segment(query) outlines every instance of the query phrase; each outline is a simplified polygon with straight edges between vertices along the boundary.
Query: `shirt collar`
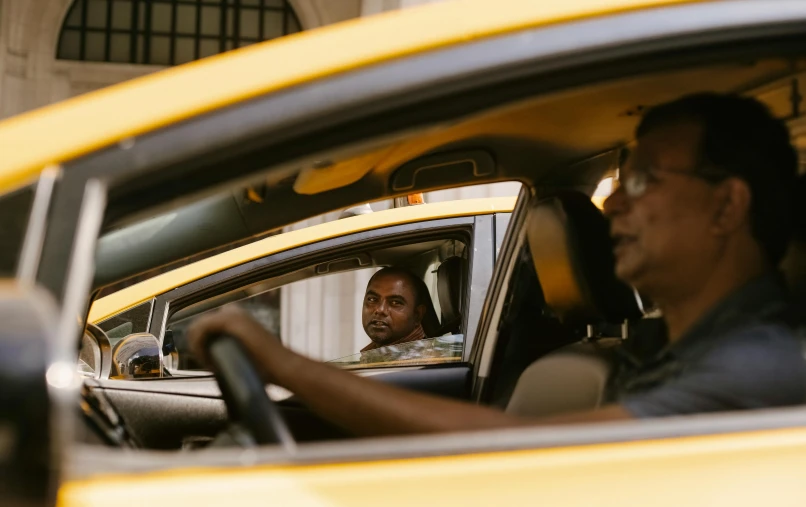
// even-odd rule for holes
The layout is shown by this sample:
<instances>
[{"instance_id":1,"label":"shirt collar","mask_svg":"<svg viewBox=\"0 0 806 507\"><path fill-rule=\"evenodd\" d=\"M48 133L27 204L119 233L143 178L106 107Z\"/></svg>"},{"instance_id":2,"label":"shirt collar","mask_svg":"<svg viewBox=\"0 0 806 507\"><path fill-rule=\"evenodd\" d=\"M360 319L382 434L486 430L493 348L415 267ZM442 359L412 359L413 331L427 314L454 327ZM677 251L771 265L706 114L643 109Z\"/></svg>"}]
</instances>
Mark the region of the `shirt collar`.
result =
<instances>
[{"instance_id":1,"label":"shirt collar","mask_svg":"<svg viewBox=\"0 0 806 507\"><path fill-rule=\"evenodd\" d=\"M426 338L422 325L417 325L408 335L392 342L381 345L374 342L372 342L361 350L361 352L365 352L383 347L417 341Z\"/></svg>"},{"instance_id":2,"label":"shirt collar","mask_svg":"<svg viewBox=\"0 0 806 507\"><path fill-rule=\"evenodd\" d=\"M786 287L782 276L776 272L770 272L753 279L740 288L724 298L711 309L676 342L667 349L679 357L695 354L705 345L712 342L726 331L741 322L754 318L762 318L765 314L774 312L785 304L788 298Z\"/></svg>"}]
</instances>

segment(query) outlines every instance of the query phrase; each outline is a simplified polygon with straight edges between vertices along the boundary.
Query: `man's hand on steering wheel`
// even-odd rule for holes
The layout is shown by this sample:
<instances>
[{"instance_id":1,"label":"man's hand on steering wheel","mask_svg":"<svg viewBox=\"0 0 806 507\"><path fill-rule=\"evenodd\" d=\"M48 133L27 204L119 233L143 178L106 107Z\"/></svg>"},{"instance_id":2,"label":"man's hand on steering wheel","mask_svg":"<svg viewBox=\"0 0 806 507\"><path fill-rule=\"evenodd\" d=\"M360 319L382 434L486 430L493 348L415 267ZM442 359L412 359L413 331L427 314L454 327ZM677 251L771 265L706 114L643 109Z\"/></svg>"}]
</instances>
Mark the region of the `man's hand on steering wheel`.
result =
<instances>
[{"instance_id":1,"label":"man's hand on steering wheel","mask_svg":"<svg viewBox=\"0 0 806 507\"><path fill-rule=\"evenodd\" d=\"M296 446L293 437L278 408L266 393L266 383L277 381L277 373L288 367L296 355L283 347L280 342L244 311L231 307L200 318L190 328L188 338L192 349L197 356L211 366L214 371L231 419L249 431L253 438L252 445L280 444L288 453L293 453Z\"/></svg>"},{"instance_id":2,"label":"man's hand on steering wheel","mask_svg":"<svg viewBox=\"0 0 806 507\"><path fill-rule=\"evenodd\" d=\"M228 336L236 339L250 357L258 373L264 382L282 385L282 380L292 357L296 355L281 344L279 339L268 331L247 312L236 306L232 305L199 317L189 327L187 337L193 355L208 365L212 365L209 355L209 340L218 336Z\"/></svg>"}]
</instances>

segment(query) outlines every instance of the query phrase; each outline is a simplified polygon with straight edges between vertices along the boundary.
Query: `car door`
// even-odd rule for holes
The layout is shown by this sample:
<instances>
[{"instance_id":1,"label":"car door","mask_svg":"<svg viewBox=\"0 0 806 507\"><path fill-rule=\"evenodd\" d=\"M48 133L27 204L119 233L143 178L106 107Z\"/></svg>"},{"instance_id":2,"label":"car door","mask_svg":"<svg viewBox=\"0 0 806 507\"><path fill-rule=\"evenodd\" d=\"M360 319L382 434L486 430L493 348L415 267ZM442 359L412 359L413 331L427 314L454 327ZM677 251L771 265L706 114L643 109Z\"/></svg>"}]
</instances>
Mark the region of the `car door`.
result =
<instances>
[{"instance_id":1,"label":"car door","mask_svg":"<svg viewBox=\"0 0 806 507\"><path fill-rule=\"evenodd\" d=\"M700 491L716 466L725 476L750 478L739 457L770 465L732 490L722 481L719 499L747 503L751 486L775 487L780 470L801 470L806 446L802 430L791 428L775 434L732 435L710 439L678 437L721 431L755 430L803 424L803 418L773 419L744 417L725 425L718 417L702 423L663 423L637 428L629 423L595 430L568 428L543 432L528 430L471 437L464 435L410 438L358 444L311 451L292 468L254 468L242 476L249 487L202 490L206 500L264 502L269 493L287 502L325 499L345 503L350 499L376 502L379 494L389 491L389 481L403 476L418 487L395 488L388 503L411 504L438 497L478 505L494 503L504 494L509 501L592 504L601 501L603 493L614 503L677 499L684 504L686 492ZM380 122L376 101L362 120L349 125L346 117L328 125L346 137L322 136L321 124L294 132L293 145L322 150L362 137L398 130L402 125L429 124L439 109L443 118L453 118L475 107L491 107L523 94L535 94L539 86L564 88L612 73L623 75L637 69L629 64L658 65L675 55L702 55L711 50L761 48L765 43L801 33L806 14L802 5L784 2L729 2L630 12L626 3L618 5L625 12L529 30L510 28L505 35L422 55L410 61L438 74L417 74L422 82L402 82L416 73L394 73L394 89L384 89L385 97L394 97ZM118 201L109 210L120 216L221 183L224 177L198 169L198 178L182 187L171 185L187 175L200 153L177 148L161 158L145 141L136 149L153 150L147 160L115 149L82 159L62 182L51 207L56 218L46 232L38 281L56 295L65 316L60 344L66 352L79 332L78 325L68 323L85 304L91 277L92 246L98 235L108 182ZM220 471L210 470L172 480L162 500L181 502L200 494L199 485L221 480ZM489 327L506 278L506 269L497 270L482 319ZM91 482L66 487L65 501L101 501ZM222 457L219 465L280 461L288 458L268 453ZM342 105L356 120L361 102L373 98L368 79L358 79L354 90L362 99ZM115 482L118 494L141 492L144 484L155 485L166 479L157 475L139 481ZM289 146L272 146L270 161L278 165L298 155ZM153 139L178 146L181 127ZM225 177L229 180L261 170L246 163ZM287 220L318 211L315 207L288 211ZM169 464L178 469L196 464L182 456ZM349 465L309 466L311 462L335 461L334 455ZM252 103L250 111L277 120ZM436 188L445 182L431 180L422 187ZM152 191L147 198L135 198L145 188ZM352 195L356 202L367 200L361 192ZM254 128L252 140L268 131ZM140 182L125 189L120 180ZM565 12L553 22L574 18ZM474 347L483 348L487 342L479 339ZM333 94L321 93L331 105ZM586 477L585 487L579 487L580 476ZM491 328L482 327L481 334L488 336ZM382 65L373 71L391 72ZM214 114L204 120L221 121ZM202 127L191 133L202 137ZM459 69L451 64L474 66ZM791 487L785 491L803 493Z\"/></svg>"},{"instance_id":2,"label":"car door","mask_svg":"<svg viewBox=\"0 0 806 507\"><path fill-rule=\"evenodd\" d=\"M168 358L171 350L182 364L169 369L170 377L145 383L123 379L98 380L97 387L130 424L130 429L142 444L152 448L179 448L193 442L198 445L208 441L226 426L227 419L214 378L199 365L200 371L189 371L188 352L183 337L184 324L196 317L183 317L174 325L174 318L201 306L205 312L235 301L260 318L262 308L246 304L266 292L291 289L305 273L339 276L335 269L340 268L353 275L364 270L371 273L394 252L402 252L408 257L430 255L438 244L443 251L454 243L442 260L454 258L466 263L458 290L463 292L460 305L461 323L457 337L465 340L457 355L447 362L442 358L373 363L349 367L358 375L372 375L373 379L410 389L460 399L468 399L470 395L469 358L475 329L494 265L495 249L503 234L495 228L505 226L508 213L482 213L475 215L426 220L348 234L282 251L214 273L168 291L142 305L97 324L110 335L113 345L123 338L118 330L131 331L142 326L137 320L144 315L151 315L145 330L160 338ZM311 414L287 392L271 388L268 393L279 403L300 442L340 436ZM320 336L307 337L292 329L284 343L294 349L300 348L294 338L308 346L299 351L305 354L330 347L311 347L310 341ZM322 322L323 340L337 340L333 334L346 318L341 304L333 322ZM437 302L448 290L437 285L458 280L438 280L432 291ZM342 354L313 357L320 360L341 360ZM356 286L353 301L361 300L364 288ZM439 271L439 264L429 260L428 271ZM345 307L358 318L361 306ZM183 376L201 377L185 383L176 381ZM210 410L211 399L219 404L219 410ZM356 342L359 348L368 340L364 336ZM284 280L298 280L282 286ZM449 318L443 310L443 321Z\"/></svg>"}]
</instances>

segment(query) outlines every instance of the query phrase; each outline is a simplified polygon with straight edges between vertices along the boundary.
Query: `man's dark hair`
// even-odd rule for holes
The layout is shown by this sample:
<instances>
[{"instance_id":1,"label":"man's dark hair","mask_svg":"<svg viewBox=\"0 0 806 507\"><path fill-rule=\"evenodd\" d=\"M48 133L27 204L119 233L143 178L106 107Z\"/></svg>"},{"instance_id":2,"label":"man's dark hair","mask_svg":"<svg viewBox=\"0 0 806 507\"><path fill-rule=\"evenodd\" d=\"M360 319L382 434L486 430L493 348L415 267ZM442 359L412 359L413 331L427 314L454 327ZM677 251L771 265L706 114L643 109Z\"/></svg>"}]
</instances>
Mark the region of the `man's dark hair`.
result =
<instances>
[{"instance_id":1,"label":"man's dark hair","mask_svg":"<svg viewBox=\"0 0 806 507\"><path fill-rule=\"evenodd\" d=\"M415 291L415 298L414 305L424 305L428 307L431 300L430 293L425 283L422 279L406 268L398 266L387 266L376 272L370 279L370 283L375 279L382 276L395 276L407 279Z\"/></svg>"},{"instance_id":2,"label":"man's dark hair","mask_svg":"<svg viewBox=\"0 0 806 507\"><path fill-rule=\"evenodd\" d=\"M732 94L702 93L684 97L652 108L645 115L636 130L636 137L640 137L659 126L680 121L693 120L703 127L703 135L700 145L700 162L744 180L749 186L752 197L750 213L753 234L771 262L776 266L785 254L792 231L794 188L798 167L798 158L785 123L774 117L766 106L755 99Z\"/></svg>"}]
</instances>

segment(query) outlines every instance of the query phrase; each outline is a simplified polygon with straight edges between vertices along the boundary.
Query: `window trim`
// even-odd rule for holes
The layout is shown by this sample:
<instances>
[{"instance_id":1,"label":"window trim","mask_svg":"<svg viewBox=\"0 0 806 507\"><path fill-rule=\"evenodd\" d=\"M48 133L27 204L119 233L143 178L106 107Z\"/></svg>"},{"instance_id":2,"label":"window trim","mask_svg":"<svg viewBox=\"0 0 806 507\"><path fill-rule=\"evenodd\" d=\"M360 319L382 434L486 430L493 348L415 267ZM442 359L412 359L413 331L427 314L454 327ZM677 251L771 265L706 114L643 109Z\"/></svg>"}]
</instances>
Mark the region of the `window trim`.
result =
<instances>
[{"instance_id":1,"label":"window trim","mask_svg":"<svg viewBox=\"0 0 806 507\"><path fill-rule=\"evenodd\" d=\"M462 329L465 334L465 342L462 358L464 363L470 363L479 323L481 319L495 264L495 230L494 226L496 213L486 215L478 215L474 217L473 239L468 260L468 276L466 280L467 286L464 296L462 323Z\"/></svg>"},{"instance_id":2,"label":"window trim","mask_svg":"<svg viewBox=\"0 0 806 507\"><path fill-rule=\"evenodd\" d=\"M279 252L235 266L173 289L157 296L149 325L150 332L163 342L168 321L171 315L188 306L218 294L242 287L257 278L268 278L281 275L300 266L308 266L319 261L348 254L352 251L380 243L384 246L403 245L427 240L437 235L443 239L447 233L463 236L470 254L468 261L471 268L468 273L468 278L474 275L473 245L478 236L476 232L476 215L451 218L429 220L374 229L320 241ZM465 337L462 361L450 364L455 365L465 364L472 344L466 325L462 323ZM491 275L493 266L479 267L480 276ZM470 293L471 284L467 283L466 298ZM225 284L227 289L216 291Z\"/></svg>"},{"instance_id":3,"label":"window trim","mask_svg":"<svg viewBox=\"0 0 806 507\"><path fill-rule=\"evenodd\" d=\"M492 360L498 340L498 326L503 308L509 296L511 277L518 262L518 255L522 248L525 240L525 224L527 216L528 207L533 197L533 192L525 185L520 192L503 237L499 253L496 257L496 264L490 282L490 299L485 301L487 309L480 316L477 331L479 337L471 354L473 367L472 382L472 399L480 401L486 386L486 381L489 375Z\"/></svg>"}]
</instances>

